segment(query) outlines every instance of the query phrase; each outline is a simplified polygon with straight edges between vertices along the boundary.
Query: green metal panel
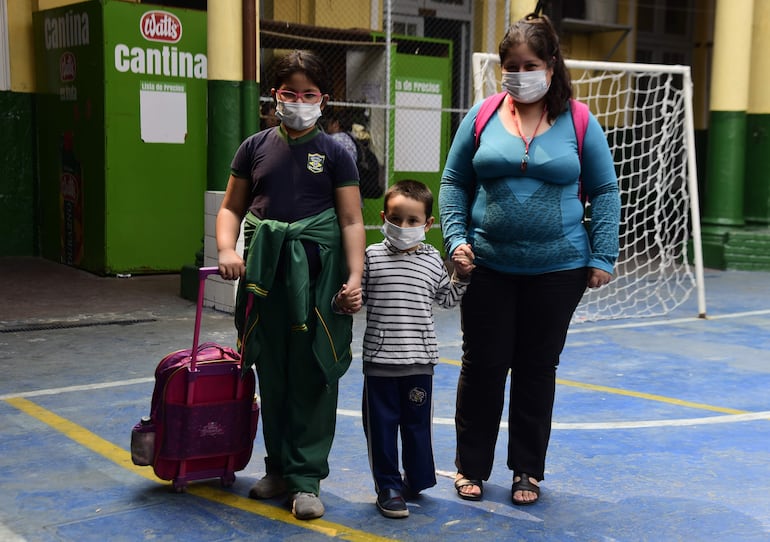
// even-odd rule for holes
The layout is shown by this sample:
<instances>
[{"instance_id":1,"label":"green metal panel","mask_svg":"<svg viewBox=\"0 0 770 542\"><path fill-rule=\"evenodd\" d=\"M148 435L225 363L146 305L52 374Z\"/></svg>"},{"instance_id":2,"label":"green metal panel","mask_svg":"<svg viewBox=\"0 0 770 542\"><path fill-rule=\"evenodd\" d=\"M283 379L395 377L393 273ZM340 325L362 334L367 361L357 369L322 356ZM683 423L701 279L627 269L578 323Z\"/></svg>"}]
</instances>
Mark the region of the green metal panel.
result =
<instances>
[{"instance_id":1,"label":"green metal panel","mask_svg":"<svg viewBox=\"0 0 770 542\"><path fill-rule=\"evenodd\" d=\"M43 257L97 271L104 267L104 223L102 211L104 207L104 116L101 7L99 2L88 2L77 5L33 13L33 19L38 92L37 105L40 246Z\"/></svg>"},{"instance_id":2,"label":"green metal panel","mask_svg":"<svg viewBox=\"0 0 770 542\"><path fill-rule=\"evenodd\" d=\"M104 47L106 142L105 253L105 272L178 271L200 248L203 235L203 204L206 185L206 150L207 140L206 117L207 72L206 65L206 20L204 12L112 1L104 3L105 42Z\"/></svg>"}]
</instances>

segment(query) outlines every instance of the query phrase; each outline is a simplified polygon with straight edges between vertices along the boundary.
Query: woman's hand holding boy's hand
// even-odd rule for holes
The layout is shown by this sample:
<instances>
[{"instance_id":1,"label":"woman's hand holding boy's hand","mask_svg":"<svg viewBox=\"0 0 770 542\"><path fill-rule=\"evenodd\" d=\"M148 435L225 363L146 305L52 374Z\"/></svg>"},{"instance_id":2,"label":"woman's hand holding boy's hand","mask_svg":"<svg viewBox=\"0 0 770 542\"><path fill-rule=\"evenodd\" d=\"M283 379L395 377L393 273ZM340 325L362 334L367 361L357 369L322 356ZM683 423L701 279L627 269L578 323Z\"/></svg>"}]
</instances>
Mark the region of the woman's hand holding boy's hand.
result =
<instances>
[{"instance_id":1,"label":"woman's hand holding boy's hand","mask_svg":"<svg viewBox=\"0 0 770 542\"><path fill-rule=\"evenodd\" d=\"M362 291L360 287L355 289L349 289L347 284L344 284L335 297L335 304L340 311L347 314L352 314L357 312L362 308L363 302Z\"/></svg>"},{"instance_id":2,"label":"woman's hand holding boy's hand","mask_svg":"<svg viewBox=\"0 0 770 542\"><path fill-rule=\"evenodd\" d=\"M467 277L475 267L473 263L475 256L472 250L471 245L466 243L458 246L454 251L451 259L455 269L455 271L459 277Z\"/></svg>"}]
</instances>

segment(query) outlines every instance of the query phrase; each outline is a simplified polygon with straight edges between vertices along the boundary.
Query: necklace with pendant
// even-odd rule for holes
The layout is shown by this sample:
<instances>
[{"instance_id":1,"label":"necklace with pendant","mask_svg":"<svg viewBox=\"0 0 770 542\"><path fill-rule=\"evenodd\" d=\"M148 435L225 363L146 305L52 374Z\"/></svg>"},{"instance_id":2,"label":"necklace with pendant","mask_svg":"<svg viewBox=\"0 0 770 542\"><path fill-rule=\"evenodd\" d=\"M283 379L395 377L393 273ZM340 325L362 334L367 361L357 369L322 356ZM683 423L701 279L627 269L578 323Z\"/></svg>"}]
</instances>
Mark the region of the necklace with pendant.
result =
<instances>
[{"instance_id":1,"label":"necklace with pendant","mask_svg":"<svg viewBox=\"0 0 770 542\"><path fill-rule=\"evenodd\" d=\"M529 150L531 143L534 139L541 124L546 115L547 109L548 108L544 107L539 120L531 137L527 138L523 133L519 119L516 112L513 100L511 100L510 105L511 110L515 124L520 136L521 136L525 146L525 152L521 161L521 171L526 173L529 160Z\"/></svg>"}]
</instances>

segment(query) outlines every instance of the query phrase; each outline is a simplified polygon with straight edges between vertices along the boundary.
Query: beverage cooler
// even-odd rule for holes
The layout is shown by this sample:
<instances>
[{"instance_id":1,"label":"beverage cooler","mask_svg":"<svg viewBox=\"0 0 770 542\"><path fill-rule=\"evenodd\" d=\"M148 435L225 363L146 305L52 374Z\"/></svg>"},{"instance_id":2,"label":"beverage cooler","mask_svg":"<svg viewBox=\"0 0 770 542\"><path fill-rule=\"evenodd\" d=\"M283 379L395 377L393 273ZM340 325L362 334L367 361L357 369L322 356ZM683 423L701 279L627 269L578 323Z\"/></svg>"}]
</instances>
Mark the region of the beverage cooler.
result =
<instances>
[{"instance_id":1,"label":"beverage cooler","mask_svg":"<svg viewBox=\"0 0 770 542\"><path fill-rule=\"evenodd\" d=\"M42 256L100 274L178 272L202 248L207 142L206 107L207 102L206 12L108 0L98 0L37 12L33 16L37 73L37 96L38 166L40 178L38 217Z\"/></svg>"}]
</instances>

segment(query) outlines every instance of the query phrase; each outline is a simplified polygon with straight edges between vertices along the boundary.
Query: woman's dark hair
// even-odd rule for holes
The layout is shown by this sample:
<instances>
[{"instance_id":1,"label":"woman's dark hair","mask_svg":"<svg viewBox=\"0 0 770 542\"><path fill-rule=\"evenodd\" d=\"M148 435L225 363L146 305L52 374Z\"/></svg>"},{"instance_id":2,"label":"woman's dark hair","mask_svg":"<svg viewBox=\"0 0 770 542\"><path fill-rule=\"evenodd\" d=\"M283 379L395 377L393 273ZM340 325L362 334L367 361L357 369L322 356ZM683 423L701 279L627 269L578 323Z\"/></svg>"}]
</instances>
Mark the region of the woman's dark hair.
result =
<instances>
[{"instance_id":1,"label":"woman's dark hair","mask_svg":"<svg viewBox=\"0 0 770 542\"><path fill-rule=\"evenodd\" d=\"M273 88L279 88L290 79L292 75L298 72L304 73L306 77L318 86L321 93L328 94L331 92L331 85L325 68L320 58L310 51L302 50L294 50L294 51L279 59L275 66L275 76Z\"/></svg>"},{"instance_id":2,"label":"woman's dark hair","mask_svg":"<svg viewBox=\"0 0 770 542\"><path fill-rule=\"evenodd\" d=\"M423 203L427 219L431 218L434 199L431 191L425 184L419 181L411 179L403 179L390 186L384 195L383 208L387 214L388 208L388 202L391 197L398 194L417 201Z\"/></svg>"},{"instance_id":3,"label":"woman's dark hair","mask_svg":"<svg viewBox=\"0 0 770 542\"><path fill-rule=\"evenodd\" d=\"M499 53L501 65L512 48L525 43L539 58L546 62L553 71L550 87L545 99L549 120L553 121L560 114L568 108L568 101L572 96L571 80L561 52L558 35L549 18L545 15L539 15L532 13L513 24L507 31L499 46Z\"/></svg>"},{"instance_id":4,"label":"woman's dark hair","mask_svg":"<svg viewBox=\"0 0 770 542\"><path fill-rule=\"evenodd\" d=\"M326 119L327 123L336 120L339 124L340 131L347 132L351 131L353 122L352 119L352 114L347 109L340 107L334 107L334 108L327 106L324 110L324 116Z\"/></svg>"}]
</instances>

